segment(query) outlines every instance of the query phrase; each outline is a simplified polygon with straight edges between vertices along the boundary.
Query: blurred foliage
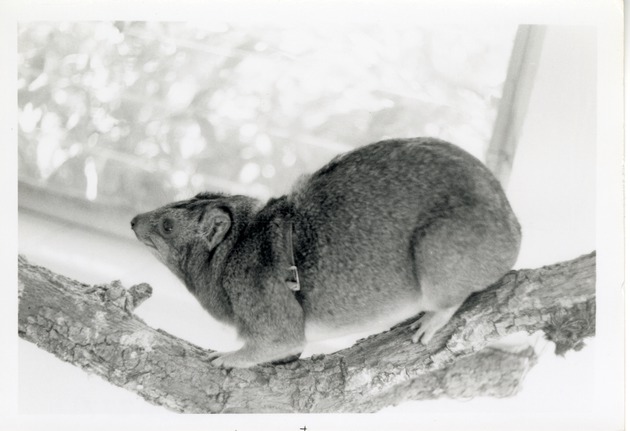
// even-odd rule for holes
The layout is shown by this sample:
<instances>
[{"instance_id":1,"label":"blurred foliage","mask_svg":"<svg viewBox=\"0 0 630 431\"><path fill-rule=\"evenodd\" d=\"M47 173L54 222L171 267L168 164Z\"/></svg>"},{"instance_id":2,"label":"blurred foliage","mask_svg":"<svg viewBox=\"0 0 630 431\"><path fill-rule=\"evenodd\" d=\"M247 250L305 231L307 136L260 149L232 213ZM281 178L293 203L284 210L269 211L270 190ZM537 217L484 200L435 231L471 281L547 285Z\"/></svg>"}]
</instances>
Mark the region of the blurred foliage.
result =
<instances>
[{"instance_id":1,"label":"blurred foliage","mask_svg":"<svg viewBox=\"0 0 630 431\"><path fill-rule=\"evenodd\" d=\"M369 25L247 26L219 23L199 27L181 23L135 22L106 22L56 23L34 22L20 25L18 43L19 179L90 199L143 210L208 189L265 197L284 192L299 174L316 169L337 153L386 137L435 136L457 143L480 157L490 138L516 28L430 28Z\"/></svg>"}]
</instances>

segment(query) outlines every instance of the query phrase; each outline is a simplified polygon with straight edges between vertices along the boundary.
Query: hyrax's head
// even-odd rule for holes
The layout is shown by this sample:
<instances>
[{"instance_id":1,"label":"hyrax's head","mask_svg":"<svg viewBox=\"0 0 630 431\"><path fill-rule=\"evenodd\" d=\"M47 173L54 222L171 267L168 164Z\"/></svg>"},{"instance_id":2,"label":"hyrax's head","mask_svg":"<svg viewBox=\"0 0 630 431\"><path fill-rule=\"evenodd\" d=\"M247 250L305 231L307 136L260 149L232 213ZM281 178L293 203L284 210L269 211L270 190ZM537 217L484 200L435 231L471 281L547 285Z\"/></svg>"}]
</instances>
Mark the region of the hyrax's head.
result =
<instances>
[{"instance_id":1,"label":"hyrax's head","mask_svg":"<svg viewBox=\"0 0 630 431\"><path fill-rule=\"evenodd\" d=\"M186 264L190 262L193 254L209 253L219 246L231 229L235 215L239 208L240 197L233 197L216 194L202 193L189 200L181 201L169 204L149 212L138 215L131 220L131 227L139 240L150 248L151 252L173 272L185 281Z\"/></svg>"}]
</instances>

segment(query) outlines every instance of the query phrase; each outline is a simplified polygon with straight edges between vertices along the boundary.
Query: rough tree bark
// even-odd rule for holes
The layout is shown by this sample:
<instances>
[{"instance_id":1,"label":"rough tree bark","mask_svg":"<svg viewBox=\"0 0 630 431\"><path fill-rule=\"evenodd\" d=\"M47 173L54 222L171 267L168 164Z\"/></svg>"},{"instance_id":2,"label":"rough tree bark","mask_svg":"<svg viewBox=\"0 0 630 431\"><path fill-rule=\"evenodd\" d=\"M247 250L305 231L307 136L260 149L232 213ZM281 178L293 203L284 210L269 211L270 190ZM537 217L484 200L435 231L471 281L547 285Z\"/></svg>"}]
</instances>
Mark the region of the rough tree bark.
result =
<instances>
[{"instance_id":1,"label":"rough tree bark","mask_svg":"<svg viewBox=\"0 0 630 431\"><path fill-rule=\"evenodd\" d=\"M162 331L151 328L133 314L133 308L151 295L151 287L145 284L126 289L116 282L105 285L88 286L29 263L19 256L19 335L60 358L140 395L150 402L179 412L202 413L238 412L371 412L404 401L441 397L468 398L480 395L509 396L517 391L524 376L537 360L532 348L510 353L487 346L510 333L543 331L556 345L556 353L561 354L570 349L580 350L584 338L595 334L595 256L594 252L577 259L538 269L513 271L485 291L472 296L427 347L411 343L411 321L401 323L389 331L361 340L351 347L333 354L316 356L281 365L263 365L248 369L223 370L210 366L206 358L210 352Z\"/></svg>"}]
</instances>

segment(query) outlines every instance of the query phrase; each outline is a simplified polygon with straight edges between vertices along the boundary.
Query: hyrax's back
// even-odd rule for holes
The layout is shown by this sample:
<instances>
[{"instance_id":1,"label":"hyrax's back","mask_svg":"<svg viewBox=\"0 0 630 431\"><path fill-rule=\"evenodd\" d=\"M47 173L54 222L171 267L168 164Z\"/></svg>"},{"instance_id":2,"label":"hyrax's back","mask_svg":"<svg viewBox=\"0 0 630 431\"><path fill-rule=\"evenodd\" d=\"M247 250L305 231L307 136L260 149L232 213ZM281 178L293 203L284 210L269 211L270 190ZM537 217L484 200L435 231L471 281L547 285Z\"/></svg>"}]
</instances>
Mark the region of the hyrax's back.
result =
<instances>
[{"instance_id":1,"label":"hyrax's back","mask_svg":"<svg viewBox=\"0 0 630 431\"><path fill-rule=\"evenodd\" d=\"M487 287L510 269L516 259L520 242L519 225L498 182L481 162L453 145L432 139L387 140L366 146L335 159L304 182L289 196L295 207L296 259L302 282L303 305L308 329L322 326L342 330L365 328L366 324L381 322L391 324L422 311L429 312L417 323L420 328L415 338L426 342L451 316L469 294Z\"/></svg>"}]
</instances>

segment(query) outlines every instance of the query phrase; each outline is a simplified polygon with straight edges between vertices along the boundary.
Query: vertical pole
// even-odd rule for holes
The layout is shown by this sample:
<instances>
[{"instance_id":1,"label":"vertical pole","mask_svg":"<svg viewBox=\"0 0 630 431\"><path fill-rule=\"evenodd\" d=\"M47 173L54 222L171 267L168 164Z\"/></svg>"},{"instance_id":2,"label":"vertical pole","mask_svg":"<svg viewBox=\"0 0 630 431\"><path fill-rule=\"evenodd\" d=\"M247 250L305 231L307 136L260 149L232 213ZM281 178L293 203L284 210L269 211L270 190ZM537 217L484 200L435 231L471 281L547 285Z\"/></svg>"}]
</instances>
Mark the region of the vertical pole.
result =
<instances>
[{"instance_id":1,"label":"vertical pole","mask_svg":"<svg viewBox=\"0 0 630 431\"><path fill-rule=\"evenodd\" d=\"M520 25L517 31L513 48L503 89L503 94L499 105L493 133L486 154L486 164L499 180L504 188L507 187L515 154L523 123L526 115L530 97L533 86L542 48L545 30L545 26L535 25Z\"/></svg>"}]
</instances>

